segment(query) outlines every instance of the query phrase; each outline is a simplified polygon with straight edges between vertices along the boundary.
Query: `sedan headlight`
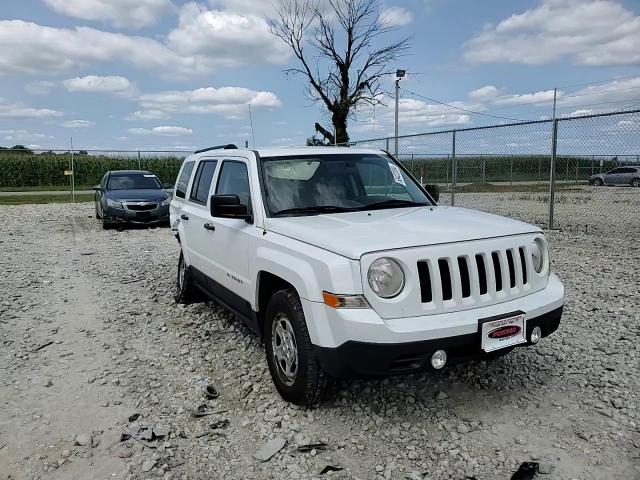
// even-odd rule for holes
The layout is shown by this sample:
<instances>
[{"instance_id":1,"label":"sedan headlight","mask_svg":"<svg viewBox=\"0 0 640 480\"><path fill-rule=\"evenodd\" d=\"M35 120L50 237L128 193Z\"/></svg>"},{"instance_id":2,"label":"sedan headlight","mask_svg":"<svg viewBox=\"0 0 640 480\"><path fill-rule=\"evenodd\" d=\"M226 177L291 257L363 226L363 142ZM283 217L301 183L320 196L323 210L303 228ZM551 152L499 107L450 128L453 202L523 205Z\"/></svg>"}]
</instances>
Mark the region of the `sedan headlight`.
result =
<instances>
[{"instance_id":1,"label":"sedan headlight","mask_svg":"<svg viewBox=\"0 0 640 480\"><path fill-rule=\"evenodd\" d=\"M382 298L392 298L398 295L403 290L405 283L405 276L402 268L397 261L390 258L383 257L375 261L370 265L367 276L369 285L374 292Z\"/></svg>"},{"instance_id":2,"label":"sedan headlight","mask_svg":"<svg viewBox=\"0 0 640 480\"><path fill-rule=\"evenodd\" d=\"M121 202L117 201L107 198L107 206L112 208L119 209L123 209L123 206Z\"/></svg>"},{"instance_id":3,"label":"sedan headlight","mask_svg":"<svg viewBox=\"0 0 640 480\"><path fill-rule=\"evenodd\" d=\"M536 272L540 273L544 266L544 258L546 249L544 244L542 240L537 237L532 244L530 248L532 259L533 266Z\"/></svg>"},{"instance_id":4,"label":"sedan headlight","mask_svg":"<svg viewBox=\"0 0 640 480\"><path fill-rule=\"evenodd\" d=\"M161 202L161 206L164 206L162 207L169 205L171 202L171 197L167 197L166 199Z\"/></svg>"}]
</instances>

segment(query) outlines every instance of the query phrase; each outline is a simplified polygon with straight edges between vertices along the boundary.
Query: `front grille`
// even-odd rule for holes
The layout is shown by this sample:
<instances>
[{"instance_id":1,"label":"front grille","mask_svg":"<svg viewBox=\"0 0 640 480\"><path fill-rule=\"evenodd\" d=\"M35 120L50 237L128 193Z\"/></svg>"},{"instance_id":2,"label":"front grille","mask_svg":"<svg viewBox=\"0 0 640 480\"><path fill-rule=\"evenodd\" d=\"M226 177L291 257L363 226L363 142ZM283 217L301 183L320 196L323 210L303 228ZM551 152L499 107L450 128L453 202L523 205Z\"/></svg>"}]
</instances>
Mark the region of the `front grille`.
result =
<instances>
[{"instance_id":1,"label":"front grille","mask_svg":"<svg viewBox=\"0 0 640 480\"><path fill-rule=\"evenodd\" d=\"M157 203L133 204L135 203L126 203L126 205L129 210L136 211L147 211L152 210L157 208Z\"/></svg>"},{"instance_id":2,"label":"front grille","mask_svg":"<svg viewBox=\"0 0 640 480\"><path fill-rule=\"evenodd\" d=\"M438 303L450 301L467 304L479 300L482 295L484 300L491 299L504 298L528 287L527 250L524 246L509 248L454 257L443 257L417 261L417 269L422 303Z\"/></svg>"}]
</instances>

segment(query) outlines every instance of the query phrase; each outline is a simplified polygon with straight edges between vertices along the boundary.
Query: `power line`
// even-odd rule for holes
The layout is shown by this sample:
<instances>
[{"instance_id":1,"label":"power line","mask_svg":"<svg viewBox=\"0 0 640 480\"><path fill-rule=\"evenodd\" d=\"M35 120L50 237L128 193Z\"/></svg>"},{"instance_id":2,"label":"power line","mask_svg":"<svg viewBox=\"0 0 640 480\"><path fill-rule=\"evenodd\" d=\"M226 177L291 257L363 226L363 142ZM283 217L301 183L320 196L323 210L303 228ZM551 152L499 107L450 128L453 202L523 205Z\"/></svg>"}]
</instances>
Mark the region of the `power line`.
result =
<instances>
[{"instance_id":1,"label":"power line","mask_svg":"<svg viewBox=\"0 0 640 480\"><path fill-rule=\"evenodd\" d=\"M525 120L508 117L498 116L479 112L467 109L460 107L428 97L424 96L403 88L402 90L409 94L413 95L420 98L445 106L472 114L484 116L504 120L520 122Z\"/></svg>"},{"instance_id":2,"label":"power line","mask_svg":"<svg viewBox=\"0 0 640 480\"><path fill-rule=\"evenodd\" d=\"M595 81L579 83L564 85L557 86L554 88L567 88L580 86L591 85L595 84L608 82L633 78L640 78L640 75L634 73L634 75L619 77L614 77Z\"/></svg>"}]
</instances>

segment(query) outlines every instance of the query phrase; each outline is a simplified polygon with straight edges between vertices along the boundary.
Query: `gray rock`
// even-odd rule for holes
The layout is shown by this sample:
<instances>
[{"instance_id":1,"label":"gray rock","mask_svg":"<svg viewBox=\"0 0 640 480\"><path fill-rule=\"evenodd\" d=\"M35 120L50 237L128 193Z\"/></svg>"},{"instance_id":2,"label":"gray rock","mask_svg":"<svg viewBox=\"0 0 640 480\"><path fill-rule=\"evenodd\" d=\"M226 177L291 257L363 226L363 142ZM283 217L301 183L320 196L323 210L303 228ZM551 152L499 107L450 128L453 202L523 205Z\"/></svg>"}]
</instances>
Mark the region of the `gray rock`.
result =
<instances>
[{"instance_id":1,"label":"gray rock","mask_svg":"<svg viewBox=\"0 0 640 480\"><path fill-rule=\"evenodd\" d=\"M77 445L86 447L87 446L91 446L92 441L92 437L90 434L84 433L80 433L82 434L77 435L75 439L75 444Z\"/></svg>"},{"instance_id":2,"label":"gray rock","mask_svg":"<svg viewBox=\"0 0 640 480\"><path fill-rule=\"evenodd\" d=\"M142 465L142 469L144 472L148 472L154 468L157 462L155 459L148 459L144 461Z\"/></svg>"},{"instance_id":3,"label":"gray rock","mask_svg":"<svg viewBox=\"0 0 640 480\"><path fill-rule=\"evenodd\" d=\"M555 466L551 464L547 463L540 463L538 469L538 473L546 475L551 474L555 470Z\"/></svg>"},{"instance_id":4,"label":"gray rock","mask_svg":"<svg viewBox=\"0 0 640 480\"><path fill-rule=\"evenodd\" d=\"M286 442L284 438L280 437L276 437L268 442L253 454L254 458L260 461L267 461L270 459L285 446Z\"/></svg>"}]
</instances>

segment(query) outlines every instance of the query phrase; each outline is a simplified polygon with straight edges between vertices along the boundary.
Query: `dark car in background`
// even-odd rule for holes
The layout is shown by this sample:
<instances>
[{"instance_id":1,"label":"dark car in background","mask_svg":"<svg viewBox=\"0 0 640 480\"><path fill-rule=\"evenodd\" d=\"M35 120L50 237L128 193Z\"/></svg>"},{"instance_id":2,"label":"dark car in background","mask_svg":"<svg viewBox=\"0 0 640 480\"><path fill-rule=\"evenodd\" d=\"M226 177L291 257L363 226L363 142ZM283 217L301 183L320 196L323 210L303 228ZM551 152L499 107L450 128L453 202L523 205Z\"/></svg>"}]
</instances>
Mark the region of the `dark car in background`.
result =
<instances>
[{"instance_id":1,"label":"dark car in background","mask_svg":"<svg viewBox=\"0 0 640 480\"><path fill-rule=\"evenodd\" d=\"M168 224L169 218L169 205L171 198L156 175L149 171L135 170L120 170L106 172L99 185L95 186L95 214L97 219L101 219L103 228L106 229L118 225L136 224L149 225Z\"/></svg>"},{"instance_id":2,"label":"dark car in background","mask_svg":"<svg viewBox=\"0 0 640 480\"><path fill-rule=\"evenodd\" d=\"M640 187L640 166L632 166L619 167L605 173L593 175L590 178L590 184L595 186L612 185L622 185Z\"/></svg>"}]
</instances>

